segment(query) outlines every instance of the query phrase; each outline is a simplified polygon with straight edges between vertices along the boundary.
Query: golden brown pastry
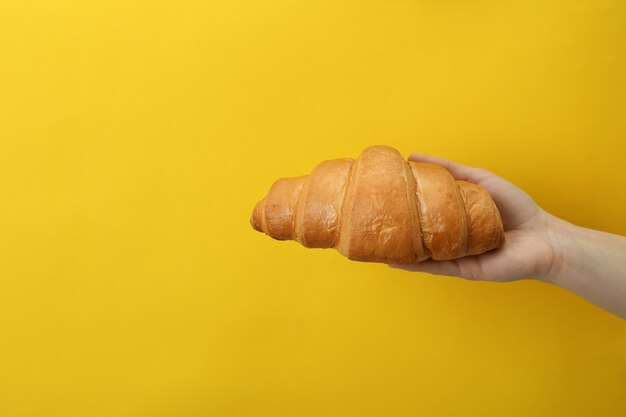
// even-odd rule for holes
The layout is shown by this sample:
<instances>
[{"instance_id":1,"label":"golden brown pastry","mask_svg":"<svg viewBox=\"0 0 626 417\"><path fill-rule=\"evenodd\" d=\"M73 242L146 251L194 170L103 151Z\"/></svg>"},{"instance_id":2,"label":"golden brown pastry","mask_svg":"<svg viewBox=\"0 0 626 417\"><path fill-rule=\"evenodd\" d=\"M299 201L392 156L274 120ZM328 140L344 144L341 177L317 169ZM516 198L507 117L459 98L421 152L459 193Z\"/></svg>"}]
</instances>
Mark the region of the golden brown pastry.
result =
<instances>
[{"instance_id":1,"label":"golden brown pastry","mask_svg":"<svg viewBox=\"0 0 626 417\"><path fill-rule=\"evenodd\" d=\"M372 146L364 150L356 160L349 158L323 161L307 176L278 179L272 186L267 196L257 203L250 219L253 228L279 240L295 240L310 248L334 248L351 260L390 263L412 263L429 259L444 260L482 253L500 247L504 242L504 232L499 212L488 192L476 184L455 180L447 170L438 165L406 161L396 149L386 146Z\"/></svg>"}]
</instances>

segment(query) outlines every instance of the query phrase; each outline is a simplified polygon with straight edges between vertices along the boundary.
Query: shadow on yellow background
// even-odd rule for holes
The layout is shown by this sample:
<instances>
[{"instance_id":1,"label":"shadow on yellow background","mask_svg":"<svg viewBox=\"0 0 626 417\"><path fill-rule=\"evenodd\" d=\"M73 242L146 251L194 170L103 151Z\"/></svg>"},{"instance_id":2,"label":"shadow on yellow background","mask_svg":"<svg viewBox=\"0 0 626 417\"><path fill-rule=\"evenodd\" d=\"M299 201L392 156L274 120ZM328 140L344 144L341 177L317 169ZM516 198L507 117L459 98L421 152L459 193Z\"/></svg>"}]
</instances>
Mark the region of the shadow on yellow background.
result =
<instances>
[{"instance_id":1,"label":"shadow on yellow background","mask_svg":"<svg viewBox=\"0 0 626 417\"><path fill-rule=\"evenodd\" d=\"M332 250L308 250L293 242L278 242L252 230L248 222L252 208L277 177L307 174L320 160L356 156L367 145L388 144L407 156L412 150L486 168L525 188L547 211L584 226L626 235L626 171L626 7L624 1L241 1L4 1L0 5L0 415L8 417L99 416L620 416L626 415L626 323L558 288L529 281L498 285L396 271L379 264L350 262Z\"/></svg>"}]
</instances>

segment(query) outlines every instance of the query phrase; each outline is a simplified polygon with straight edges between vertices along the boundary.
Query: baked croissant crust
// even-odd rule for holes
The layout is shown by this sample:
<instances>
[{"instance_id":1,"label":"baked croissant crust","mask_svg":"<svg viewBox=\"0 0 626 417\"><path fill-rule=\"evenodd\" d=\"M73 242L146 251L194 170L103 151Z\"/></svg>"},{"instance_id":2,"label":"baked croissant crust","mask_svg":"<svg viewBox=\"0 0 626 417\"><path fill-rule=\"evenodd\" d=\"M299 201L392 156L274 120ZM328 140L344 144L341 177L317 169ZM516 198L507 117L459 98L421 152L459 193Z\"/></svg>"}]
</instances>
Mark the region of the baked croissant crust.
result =
<instances>
[{"instance_id":1,"label":"baked croissant crust","mask_svg":"<svg viewBox=\"0 0 626 417\"><path fill-rule=\"evenodd\" d=\"M334 248L349 259L357 261L408 264L428 259L445 260L478 254L501 247L504 242L504 231L499 212L489 193L483 188L467 181L455 180L449 171L439 165L406 161L396 149L386 146L373 146L365 149L356 160L347 158L323 161L314 168L310 175L278 179L271 187L267 196L257 203L250 219L253 228L279 240L295 240L308 248Z\"/></svg>"}]
</instances>

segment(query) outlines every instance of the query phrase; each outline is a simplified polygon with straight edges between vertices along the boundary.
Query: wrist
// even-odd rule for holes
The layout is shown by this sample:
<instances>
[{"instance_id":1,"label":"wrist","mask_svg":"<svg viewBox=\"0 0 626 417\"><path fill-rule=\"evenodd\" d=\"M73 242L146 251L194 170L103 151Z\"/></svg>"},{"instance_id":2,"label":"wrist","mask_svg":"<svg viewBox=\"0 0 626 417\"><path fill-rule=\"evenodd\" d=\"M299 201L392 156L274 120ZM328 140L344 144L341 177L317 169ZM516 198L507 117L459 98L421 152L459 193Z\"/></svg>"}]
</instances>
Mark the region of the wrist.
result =
<instances>
[{"instance_id":1,"label":"wrist","mask_svg":"<svg viewBox=\"0 0 626 417\"><path fill-rule=\"evenodd\" d=\"M560 286L566 286L567 282L580 269L576 265L582 262L582 258L585 253L582 242L585 242L585 229L561 219L544 211L543 214L546 220L545 234L549 245L552 250L552 255L550 264L546 271L538 277L542 281Z\"/></svg>"}]
</instances>

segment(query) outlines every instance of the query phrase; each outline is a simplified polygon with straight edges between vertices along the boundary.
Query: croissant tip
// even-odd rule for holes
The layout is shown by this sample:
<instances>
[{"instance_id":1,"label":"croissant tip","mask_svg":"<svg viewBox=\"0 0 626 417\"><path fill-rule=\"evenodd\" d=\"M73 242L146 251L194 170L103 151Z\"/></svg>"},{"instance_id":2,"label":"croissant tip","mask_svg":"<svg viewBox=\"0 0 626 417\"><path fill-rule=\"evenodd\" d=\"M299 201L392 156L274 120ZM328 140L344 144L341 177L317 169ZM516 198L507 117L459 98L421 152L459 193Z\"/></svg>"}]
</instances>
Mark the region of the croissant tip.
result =
<instances>
[{"instance_id":1,"label":"croissant tip","mask_svg":"<svg viewBox=\"0 0 626 417\"><path fill-rule=\"evenodd\" d=\"M262 209L265 198L261 200L255 205L253 212L250 217L250 223L252 227L256 230L260 232L263 232L262 225Z\"/></svg>"}]
</instances>

